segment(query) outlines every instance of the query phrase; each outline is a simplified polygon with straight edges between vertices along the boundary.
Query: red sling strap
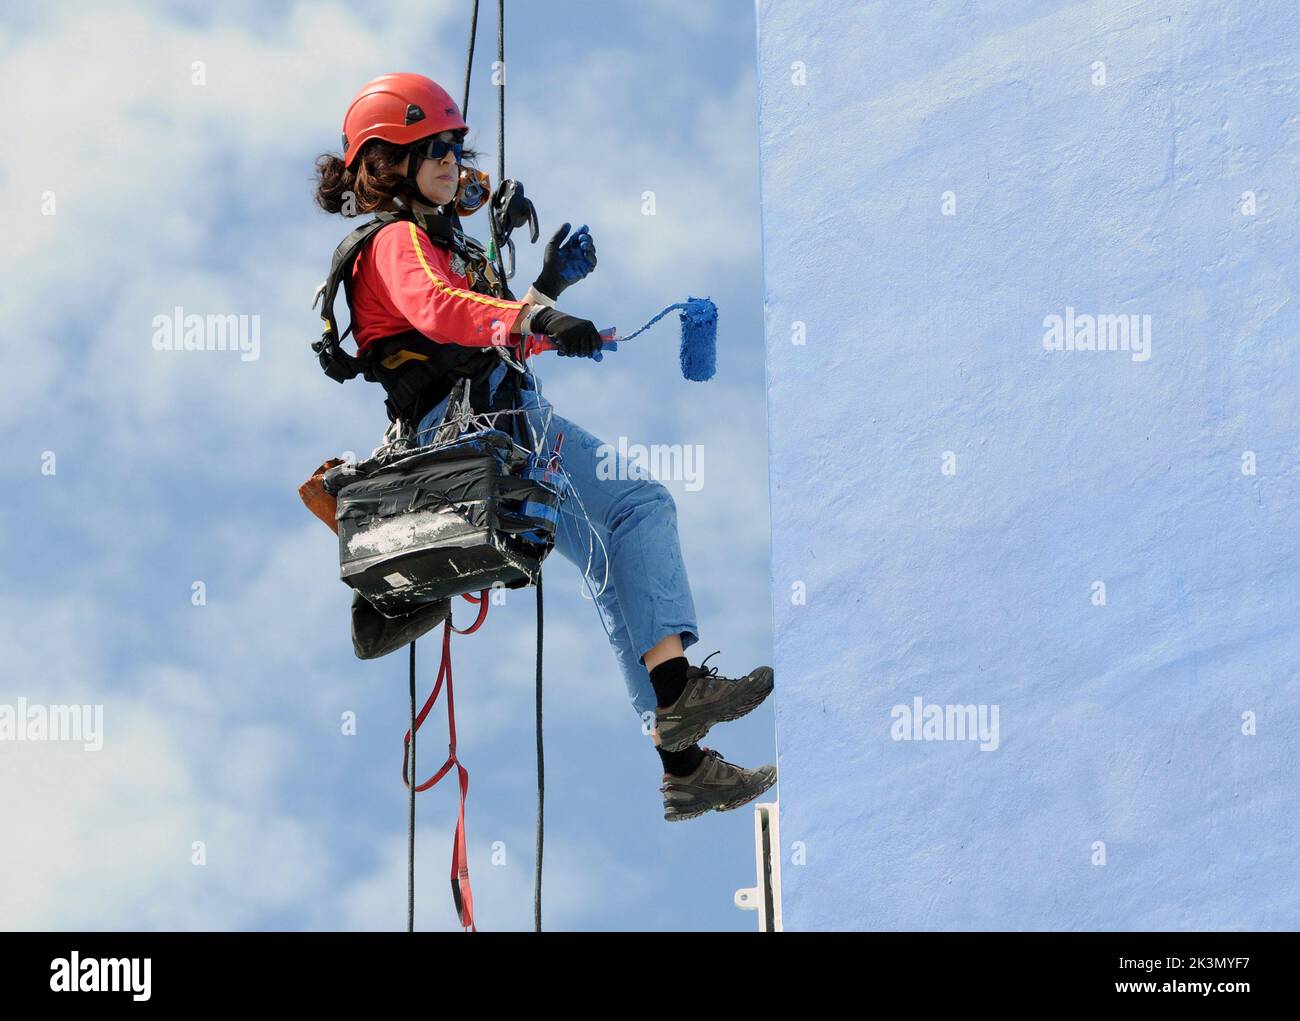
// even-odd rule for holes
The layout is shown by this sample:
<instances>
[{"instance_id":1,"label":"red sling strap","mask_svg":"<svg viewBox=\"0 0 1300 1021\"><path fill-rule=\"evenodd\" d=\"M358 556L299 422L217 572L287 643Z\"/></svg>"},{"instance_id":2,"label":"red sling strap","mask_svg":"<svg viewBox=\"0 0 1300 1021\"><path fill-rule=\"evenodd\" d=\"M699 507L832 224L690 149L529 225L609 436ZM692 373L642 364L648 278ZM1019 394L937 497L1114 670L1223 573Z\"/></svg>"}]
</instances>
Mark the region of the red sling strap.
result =
<instances>
[{"instance_id":1,"label":"red sling strap","mask_svg":"<svg viewBox=\"0 0 1300 1021\"><path fill-rule=\"evenodd\" d=\"M434 786L455 766L458 774L459 788L459 813L454 839L450 877L453 897L462 928L477 932L473 915L473 901L468 865L465 819L465 803L468 791L469 773L458 759L450 643L452 632L469 635L478 630L486 619L489 603L487 590L483 590L478 597L464 595L464 599L478 604L479 608L475 622L464 630L455 628L449 616L444 625L441 661L433 691L416 717L415 728L417 732L435 704L445 680L447 691L447 700L449 739L449 756L440 769L429 779L415 787L416 792L426 791ZM405 786L411 785L407 767L411 734L409 729L404 738L402 777Z\"/></svg>"}]
</instances>

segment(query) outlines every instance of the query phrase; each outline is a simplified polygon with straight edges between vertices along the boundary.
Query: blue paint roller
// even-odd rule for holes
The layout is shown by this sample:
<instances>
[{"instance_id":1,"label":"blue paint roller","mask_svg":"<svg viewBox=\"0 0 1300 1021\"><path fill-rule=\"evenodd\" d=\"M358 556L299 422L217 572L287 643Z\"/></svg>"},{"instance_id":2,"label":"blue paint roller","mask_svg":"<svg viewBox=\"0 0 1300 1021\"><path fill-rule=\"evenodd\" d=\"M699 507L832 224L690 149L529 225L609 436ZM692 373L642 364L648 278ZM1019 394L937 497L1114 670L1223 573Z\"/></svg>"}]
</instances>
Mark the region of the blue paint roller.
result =
<instances>
[{"instance_id":1,"label":"blue paint roller","mask_svg":"<svg viewBox=\"0 0 1300 1021\"><path fill-rule=\"evenodd\" d=\"M679 354L682 374L687 380L706 381L712 378L716 371L716 336L718 311L716 305L708 298L689 297L686 301L668 306L634 332L620 338L613 327L601 331L602 338L606 338L594 360L600 361L604 353L618 350L618 344L633 339L646 331L671 311L680 311L681 337ZM555 349L555 345L550 338L543 335L529 334L526 350L529 354Z\"/></svg>"}]
</instances>

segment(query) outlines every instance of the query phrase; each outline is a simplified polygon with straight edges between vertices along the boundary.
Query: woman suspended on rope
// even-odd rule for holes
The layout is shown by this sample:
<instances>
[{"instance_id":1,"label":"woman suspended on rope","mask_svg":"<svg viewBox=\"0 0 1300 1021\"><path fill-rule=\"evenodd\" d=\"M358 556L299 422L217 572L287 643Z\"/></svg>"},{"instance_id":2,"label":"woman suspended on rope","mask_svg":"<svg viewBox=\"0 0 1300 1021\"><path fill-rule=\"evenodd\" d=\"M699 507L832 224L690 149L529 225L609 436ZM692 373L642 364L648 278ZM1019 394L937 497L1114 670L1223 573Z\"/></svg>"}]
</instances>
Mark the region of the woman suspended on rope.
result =
<instances>
[{"instance_id":1,"label":"woman suspended on rope","mask_svg":"<svg viewBox=\"0 0 1300 1021\"><path fill-rule=\"evenodd\" d=\"M325 211L346 215L395 213L399 216L376 231L357 257L346 289L359 356L387 392L389 420L415 424L417 443L431 442L456 382L469 379L471 405L477 412L498 413L497 426L533 450L535 438L552 450L560 433L570 492L562 505L554 547L594 584L596 604L637 713L647 725L663 763L664 818L678 820L742 806L776 782L774 766L745 770L697 744L714 723L739 718L760 704L773 688L772 669L762 666L735 680L710 667L690 665L683 651L698 641L698 626L677 533L675 502L664 486L633 471L596 472L606 444L554 411L538 389L520 349L521 336L548 335L564 357L599 358L601 336L592 321L556 309L556 298L596 268L595 244L586 226L571 235L565 223L547 244L540 274L521 300L515 300L478 243L460 233L454 213L465 198L461 171L476 155L463 144L469 128L446 90L417 74L390 74L368 83L353 99L343 123L343 155L319 157L316 200Z\"/></svg>"}]
</instances>

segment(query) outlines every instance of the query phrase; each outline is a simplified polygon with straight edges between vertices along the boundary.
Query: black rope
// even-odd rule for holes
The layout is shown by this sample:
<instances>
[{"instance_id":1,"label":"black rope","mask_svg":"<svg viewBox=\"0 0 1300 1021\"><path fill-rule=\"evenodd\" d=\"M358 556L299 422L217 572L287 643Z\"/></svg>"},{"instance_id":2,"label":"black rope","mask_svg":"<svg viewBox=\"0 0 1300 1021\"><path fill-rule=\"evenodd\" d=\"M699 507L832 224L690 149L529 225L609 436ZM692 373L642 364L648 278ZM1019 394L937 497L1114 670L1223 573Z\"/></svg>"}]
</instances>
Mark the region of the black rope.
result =
<instances>
[{"instance_id":1,"label":"black rope","mask_svg":"<svg viewBox=\"0 0 1300 1021\"><path fill-rule=\"evenodd\" d=\"M463 100L461 107L461 116L467 123L468 115L468 105L470 94L471 73L475 46L479 4L479 0L473 0L473 6L468 47L464 85Z\"/></svg>"},{"instance_id":2,"label":"black rope","mask_svg":"<svg viewBox=\"0 0 1300 1021\"><path fill-rule=\"evenodd\" d=\"M504 0L498 0L497 6L498 20L497 49L497 72L500 76L500 83L498 87L497 186L500 187L505 181L505 104L506 74L504 40ZM503 287L508 287L504 262L505 238L497 238L494 230L493 235L495 254L495 269Z\"/></svg>"},{"instance_id":3,"label":"black rope","mask_svg":"<svg viewBox=\"0 0 1300 1021\"><path fill-rule=\"evenodd\" d=\"M416 744L416 641L411 641L409 648L410 738L407 759L408 794L408 809L407 932L414 932L415 904L414 871L415 849L416 783L415 756Z\"/></svg>"},{"instance_id":4,"label":"black rope","mask_svg":"<svg viewBox=\"0 0 1300 1021\"><path fill-rule=\"evenodd\" d=\"M536 851L534 907L534 931L540 933L542 929L541 911L544 837L544 759L543 736L543 607L542 574L539 566L536 585L537 629L536 680L535 691L537 782L538 787L537 800Z\"/></svg>"},{"instance_id":5,"label":"black rope","mask_svg":"<svg viewBox=\"0 0 1300 1021\"><path fill-rule=\"evenodd\" d=\"M504 0L498 0L497 68L501 77L498 95L498 183L505 181L505 96L506 74L504 44Z\"/></svg>"}]
</instances>

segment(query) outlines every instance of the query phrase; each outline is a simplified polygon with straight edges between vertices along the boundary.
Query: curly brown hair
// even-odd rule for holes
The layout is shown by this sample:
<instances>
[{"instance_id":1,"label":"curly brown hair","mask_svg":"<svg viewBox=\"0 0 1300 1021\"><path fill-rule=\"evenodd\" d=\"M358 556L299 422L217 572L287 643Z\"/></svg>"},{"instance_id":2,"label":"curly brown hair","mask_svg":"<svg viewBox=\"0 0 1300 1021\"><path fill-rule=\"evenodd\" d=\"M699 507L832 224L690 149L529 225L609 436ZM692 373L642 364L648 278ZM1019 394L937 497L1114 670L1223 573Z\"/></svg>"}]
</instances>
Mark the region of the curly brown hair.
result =
<instances>
[{"instance_id":1,"label":"curly brown hair","mask_svg":"<svg viewBox=\"0 0 1300 1021\"><path fill-rule=\"evenodd\" d=\"M315 192L315 202L327 212L353 216L391 207L394 198L401 195L406 185L402 165L409 152L408 147L377 139L372 139L366 142L353 166L348 168L339 156L332 153L321 154L316 161L317 182ZM472 163L479 154L466 147L461 156L462 163Z\"/></svg>"}]
</instances>

